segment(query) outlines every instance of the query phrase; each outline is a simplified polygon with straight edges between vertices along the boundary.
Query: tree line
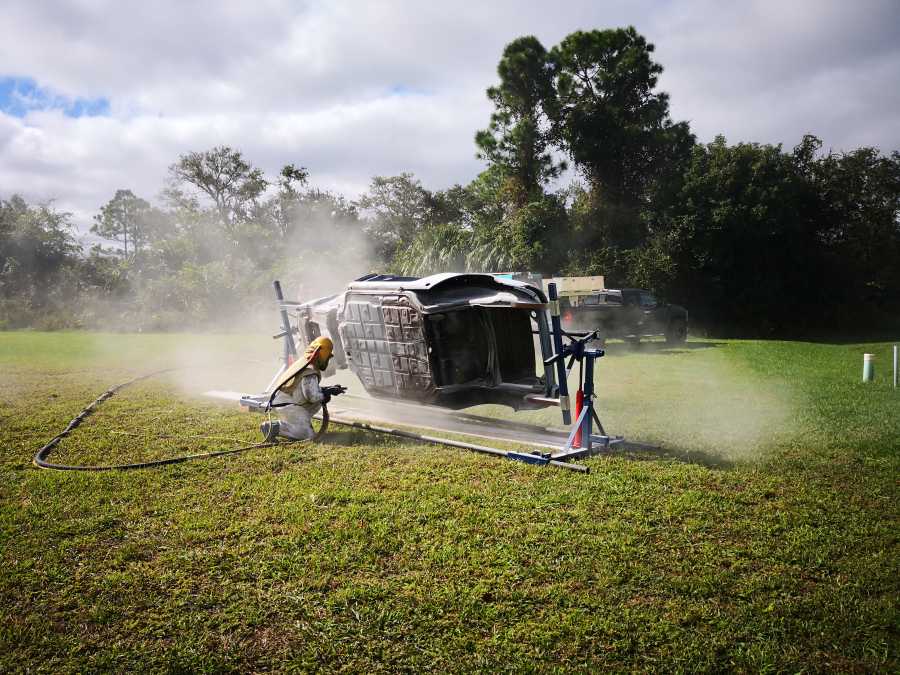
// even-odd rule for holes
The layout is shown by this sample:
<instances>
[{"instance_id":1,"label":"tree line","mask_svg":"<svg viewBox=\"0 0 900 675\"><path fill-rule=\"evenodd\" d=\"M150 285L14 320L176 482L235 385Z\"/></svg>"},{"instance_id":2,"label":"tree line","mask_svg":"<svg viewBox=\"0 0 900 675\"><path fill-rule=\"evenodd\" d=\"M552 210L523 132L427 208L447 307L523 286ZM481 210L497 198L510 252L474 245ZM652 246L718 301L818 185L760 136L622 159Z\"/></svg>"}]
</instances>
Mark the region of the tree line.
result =
<instances>
[{"instance_id":1,"label":"tree line","mask_svg":"<svg viewBox=\"0 0 900 675\"><path fill-rule=\"evenodd\" d=\"M476 149L486 168L469 183L431 191L410 173L374 177L367 191L355 200L312 186L307 168L291 163L269 177L234 148L222 146L181 156L171 166L157 205L122 188L99 208L91 231L108 243L85 250L76 243L69 216L46 205L30 205L16 195L0 202L0 327L97 325L111 306L126 328L167 330L221 322L223 307L256 304L268 297L270 279L281 278L304 297L335 291L354 274L375 270L420 275L443 271L530 271L561 274L603 274L611 287L645 287L690 309L693 324L713 334L798 337L843 335L898 327L900 303L900 154L867 147L845 152L823 151L821 140L807 134L794 149L760 143L697 142L687 122L670 119L668 96L656 88L662 67L653 60L653 47L632 27L573 33L548 50L534 37L519 38L505 47L497 69L499 83L486 91L494 109L486 128L475 134Z\"/></svg>"}]
</instances>

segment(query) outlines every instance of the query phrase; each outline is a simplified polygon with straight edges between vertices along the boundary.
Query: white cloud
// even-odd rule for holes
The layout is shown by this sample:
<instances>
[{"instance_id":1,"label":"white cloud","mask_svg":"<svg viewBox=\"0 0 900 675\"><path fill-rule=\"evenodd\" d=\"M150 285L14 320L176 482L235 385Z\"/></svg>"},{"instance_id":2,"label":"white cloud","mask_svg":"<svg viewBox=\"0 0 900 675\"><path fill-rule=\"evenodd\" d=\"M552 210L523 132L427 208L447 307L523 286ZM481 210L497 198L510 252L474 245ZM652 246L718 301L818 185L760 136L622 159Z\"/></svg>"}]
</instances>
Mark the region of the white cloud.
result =
<instances>
[{"instance_id":1,"label":"white cloud","mask_svg":"<svg viewBox=\"0 0 900 675\"><path fill-rule=\"evenodd\" d=\"M900 6L893 2L599 2L585 0L560 6L485 2L444 3L259 0L255 2L40 2L12 0L0 6L0 75L27 77L64 96L109 99L110 116L72 119L57 111L32 112L20 119L0 114L0 197L17 191L34 200L54 199L84 222L121 186L152 198L163 185L167 166L182 153L225 143L242 149L248 159L273 173L287 161L309 167L314 183L355 196L374 175L413 171L432 189L472 179L481 165L474 157L473 132L487 124L490 109L483 90L494 82L496 64L504 44L523 34L536 34L548 48L571 31L633 24L657 46L656 57L665 67L660 87L670 92L673 117L689 120L702 142L721 132L730 139L795 144L807 130L823 137L827 148L844 149L872 143L887 151L900 147Z\"/></svg>"}]
</instances>

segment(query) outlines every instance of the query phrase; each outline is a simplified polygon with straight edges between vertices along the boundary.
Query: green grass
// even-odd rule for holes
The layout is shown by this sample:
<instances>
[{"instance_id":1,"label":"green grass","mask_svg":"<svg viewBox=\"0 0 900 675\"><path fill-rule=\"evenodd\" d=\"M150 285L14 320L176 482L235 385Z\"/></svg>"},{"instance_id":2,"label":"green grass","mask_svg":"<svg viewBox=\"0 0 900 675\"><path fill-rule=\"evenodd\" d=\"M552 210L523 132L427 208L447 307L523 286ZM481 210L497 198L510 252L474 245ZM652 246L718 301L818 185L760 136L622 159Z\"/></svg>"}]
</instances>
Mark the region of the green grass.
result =
<instances>
[{"instance_id":1,"label":"green grass","mask_svg":"<svg viewBox=\"0 0 900 675\"><path fill-rule=\"evenodd\" d=\"M634 352L616 344L598 364L599 409L610 432L666 446L667 452L594 457L586 476L337 429L324 444L263 449L236 456L145 471L92 474L39 471L29 464L36 449L107 386L160 366L202 362L213 366L147 381L109 401L52 456L61 461L123 461L229 447L257 439L257 418L177 392L264 386L274 346L263 337L0 333L0 671L171 671L330 670L821 671L896 672L900 666L898 598L900 591L900 393L888 385L889 346L740 341L693 342L676 351L649 344ZM879 381L859 383L863 350L878 355ZM556 422L553 411L515 414L517 419Z\"/></svg>"}]
</instances>

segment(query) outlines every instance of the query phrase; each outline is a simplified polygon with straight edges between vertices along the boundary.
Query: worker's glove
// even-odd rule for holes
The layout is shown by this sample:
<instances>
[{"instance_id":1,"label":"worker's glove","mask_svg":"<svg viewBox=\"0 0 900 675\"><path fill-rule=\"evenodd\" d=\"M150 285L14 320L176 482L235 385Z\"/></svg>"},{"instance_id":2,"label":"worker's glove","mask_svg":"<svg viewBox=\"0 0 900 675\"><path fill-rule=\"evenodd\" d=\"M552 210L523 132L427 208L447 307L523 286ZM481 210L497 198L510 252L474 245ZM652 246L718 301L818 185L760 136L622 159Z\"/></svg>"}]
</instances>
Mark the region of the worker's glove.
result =
<instances>
[{"instance_id":1,"label":"worker's glove","mask_svg":"<svg viewBox=\"0 0 900 675\"><path fill-rule=\"evenodd\" d=\"M346 392L346 387L342 385L333 385L324 387L321 388L323 395L323 404L326 404L330 402L332 396L339 395Z\"/></svg>"}]
</instances>

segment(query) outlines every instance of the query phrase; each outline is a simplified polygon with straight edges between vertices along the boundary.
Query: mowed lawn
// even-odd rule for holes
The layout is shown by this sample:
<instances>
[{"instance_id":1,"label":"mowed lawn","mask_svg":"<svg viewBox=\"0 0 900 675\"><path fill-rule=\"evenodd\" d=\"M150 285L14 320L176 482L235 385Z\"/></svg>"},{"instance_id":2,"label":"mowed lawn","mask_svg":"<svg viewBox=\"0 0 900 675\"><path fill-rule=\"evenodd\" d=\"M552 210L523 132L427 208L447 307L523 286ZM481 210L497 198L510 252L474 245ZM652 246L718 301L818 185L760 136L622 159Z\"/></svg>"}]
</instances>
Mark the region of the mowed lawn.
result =
<instances>
[{"instance_id":1,"label":"mowed lawn","mask_svg":"<svg viewBox=\"0 0 900 675\"><path fill-rule=\"evenodd\" d=\"M609 432L664 446L665 452L619 453L587 460L591 474L581 475L335 428L324 443L261 449L223 458L132 472L80 473L41 471L30 465L34 452L107 387L158 367L203 365L143 382L107 402L50 457L63 463L122 462L238 446L257 439L259 418L195 396L205 388L262 388L271 373L276 345L265 337L12 332L0 336L0 671L177 671L344 670L670 671L737 670L896 672L900 669L900 393L889 386L890 346L704 340L671 351L652 343L633 350L614 343L598 365L599 409ZM557 411L522 413L486 406L476 412L557 424ZM864 351L876 353L878 381L860 383Z\"/></svg>"}]
</instances>

